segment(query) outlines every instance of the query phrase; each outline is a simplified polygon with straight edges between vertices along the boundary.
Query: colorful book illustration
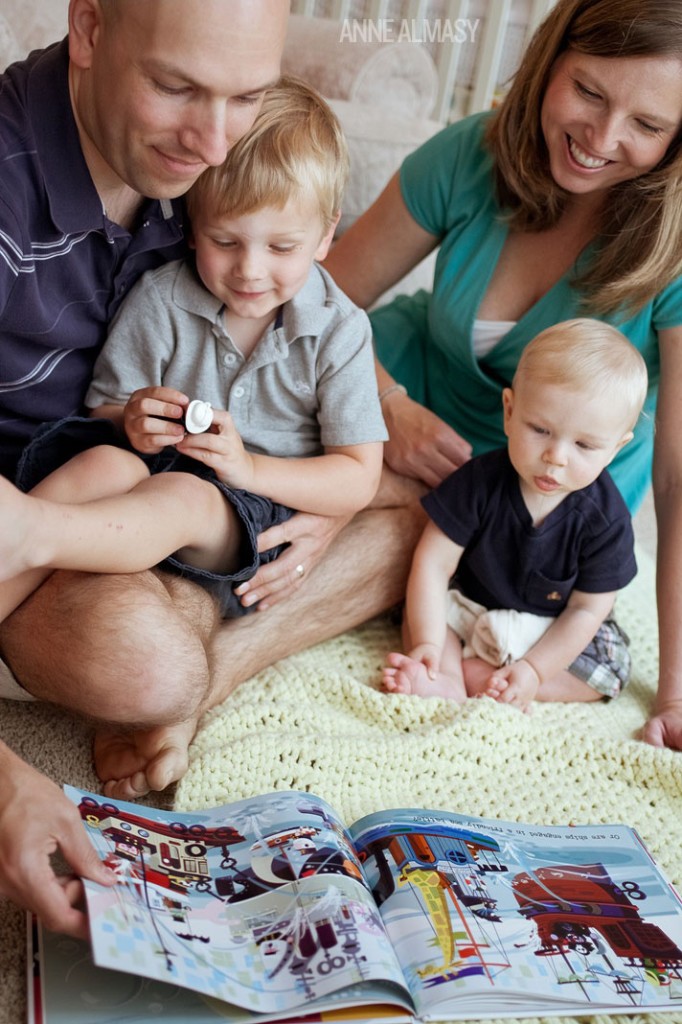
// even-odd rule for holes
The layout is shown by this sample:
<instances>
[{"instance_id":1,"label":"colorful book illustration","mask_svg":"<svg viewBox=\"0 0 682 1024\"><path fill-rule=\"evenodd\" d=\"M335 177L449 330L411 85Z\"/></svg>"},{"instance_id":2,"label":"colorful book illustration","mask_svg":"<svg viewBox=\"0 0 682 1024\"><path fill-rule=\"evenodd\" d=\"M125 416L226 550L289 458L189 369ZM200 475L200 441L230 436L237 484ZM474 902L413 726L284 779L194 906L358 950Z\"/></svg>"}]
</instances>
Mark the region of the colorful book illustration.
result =
<instances>
[{"instance_id":1,"label":"colorful book illustration","mask_svg":"<svg viewBox=\"0 0 682 1024\"><path fill-rule=\"evenodd\" d=\"M367 816L346 829L330 805L308 792L276 792L206 811L178 814L107 799L66 787L100 856L119 876L113 888L85 883L93 949L59 936L42 934L32 986L32 1024L78 1024L151 1019L166 1022L350 1020L402 1021L606 1013L677 1012L682 1019L682 904L636 833L626 825L545 827L418 809L385 811Z\"/></svg>"}]
</instances>

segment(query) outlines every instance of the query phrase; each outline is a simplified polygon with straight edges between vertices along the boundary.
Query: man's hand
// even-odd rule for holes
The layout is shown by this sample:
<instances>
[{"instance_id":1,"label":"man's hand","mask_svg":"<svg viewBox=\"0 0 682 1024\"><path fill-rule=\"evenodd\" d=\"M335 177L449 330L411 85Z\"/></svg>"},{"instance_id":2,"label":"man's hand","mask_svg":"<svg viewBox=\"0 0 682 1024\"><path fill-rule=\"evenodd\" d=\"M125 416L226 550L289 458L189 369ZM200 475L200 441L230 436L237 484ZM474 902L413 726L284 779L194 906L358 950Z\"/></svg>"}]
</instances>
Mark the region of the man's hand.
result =
<instances>
[{"instance_id":1,"label":"man's hand","mask_svg":"<svg viewBox=\"0 0 682 1024\"><path fill-rule=\"evenodd\" d=\"M385 447L385 460L391 469L399 474L423 481L431 489L471 458L471 445L436 415L407 396L396 394L387 398L381 405L390 438Z\"/></svg>"},{"instance_id":2,"label":"man's hand","mask_svg":"<svg viewBox=\"0 0 682 1024\"><path fill-rule=\"evenodd\" d=\"M189 398L181 392L171 388L162 386L141 388L133 393L124 407L123 422L126 435L134 449L144 454L158 453L165 446L177 444L186 435L182 420L183 413L189 402Z\"/></svg>"},{"instance_id":3,"label":"man's hand","mask_svg":"<svg viewBox=\"0 0 682 1024\"><path fill-rule=\"evenodd\" d=\"M640 734L640 738L651 745L657 747L667 747L674 750L682 751L682 701L671 701L664 705L661 705L643 727Z\"/></svg>"},{"instance_id":4,"label":"man's hand","mask_svg":"<svg viewBox=\"0 0 682 1024\"><path fill-rule=\"evenodd\" d=\"M302 585L313 567L320 559L333 539L349 521L351 517L329 517L299 512L290 519L261 533L257 544L260 552L285 543L290 545L272 562L261 566L255 576L235 589L243 605L247 607L258 603L258 611L264 611L287 598Z\"/></svg>"},{"instance_id":5,"label":"man's hand","mask_svg":"<svg viewBox=\"0 0 682 1024\"><path fill-rule=\"evenodd\" d=\"M106 885L115 882L115 874L103 866L88 839L77 809L55 784L5 749L2 758L2 785L0 799L0 892L19 905L36 913L46 928L86 939L88 931L86 914L73 906L83 895L80 881L56 877L50 863L50 857L58 848L75 873Z\"/></svg>"}]
</instances>

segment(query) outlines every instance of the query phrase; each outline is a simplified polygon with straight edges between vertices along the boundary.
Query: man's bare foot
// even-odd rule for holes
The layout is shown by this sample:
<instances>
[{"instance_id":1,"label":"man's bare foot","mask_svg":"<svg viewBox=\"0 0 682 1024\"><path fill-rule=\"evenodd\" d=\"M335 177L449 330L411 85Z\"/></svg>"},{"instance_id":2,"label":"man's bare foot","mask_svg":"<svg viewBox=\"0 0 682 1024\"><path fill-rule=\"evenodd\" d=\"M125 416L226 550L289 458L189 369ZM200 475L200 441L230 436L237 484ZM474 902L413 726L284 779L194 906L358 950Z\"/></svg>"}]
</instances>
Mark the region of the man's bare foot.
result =
<instances>
[{"instance_id":1,"label":"man's bare foot","mask_svg":"<svg viewBox=\"0 0 682 1024\"><path fill-rule=\"evenodd\" d=\"M133 799L146 795L149 791L161 791L184 775L188 766L188 748L196 732L197 719L191 719L177 725L157 727L146 731L123 733L110 730L100 730L96 735L94 743L94 759L96 772L103 783L103 792L108 798Z\"/></svg>"},{"instance_id":2,"label":"man's bare foot","mask_svg":"<svg viewBox=\"0 0 682 1024\"><path fill-rule=\"evenodd\" d=\"M462 683L458 687L456 679L439 672L432 677L423 663L400 653L391 653L387 657L382 677L382 685L385 692L418 695L424 697L444 697L463 703L465 696Z\"/></svg>"}]
</instances>

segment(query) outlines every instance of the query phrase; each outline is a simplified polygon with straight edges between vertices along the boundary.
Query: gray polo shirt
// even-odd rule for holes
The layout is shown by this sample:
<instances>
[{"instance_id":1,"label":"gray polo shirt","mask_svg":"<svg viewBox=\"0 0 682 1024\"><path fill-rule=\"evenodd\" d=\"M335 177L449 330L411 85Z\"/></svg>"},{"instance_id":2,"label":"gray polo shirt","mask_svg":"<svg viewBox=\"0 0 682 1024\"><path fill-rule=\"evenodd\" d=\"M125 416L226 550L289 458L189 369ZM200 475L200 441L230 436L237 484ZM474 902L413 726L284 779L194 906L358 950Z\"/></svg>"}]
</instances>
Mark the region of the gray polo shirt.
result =
<instances>
[{"instance_id":1,"label":"gray polo shirt","mask_svg":"<svg viewBox=\"0 0 682 1024\"><path fill-rule=\"evenodd\" d=\"M229 411L248 450L279 457L305 457L319 454L324 447L384 441L387 435L378 400L369 321L365 313L353 304L321 267L314 265L304 286L282 309L246 360L225 330L222 303L204 287L190 261L176 261L144 275L120 309L94 369L93 380L85 399L91 409L105 403L125 404L132 392L142 387L163 384Z\"/></svg>"}]
</instances>

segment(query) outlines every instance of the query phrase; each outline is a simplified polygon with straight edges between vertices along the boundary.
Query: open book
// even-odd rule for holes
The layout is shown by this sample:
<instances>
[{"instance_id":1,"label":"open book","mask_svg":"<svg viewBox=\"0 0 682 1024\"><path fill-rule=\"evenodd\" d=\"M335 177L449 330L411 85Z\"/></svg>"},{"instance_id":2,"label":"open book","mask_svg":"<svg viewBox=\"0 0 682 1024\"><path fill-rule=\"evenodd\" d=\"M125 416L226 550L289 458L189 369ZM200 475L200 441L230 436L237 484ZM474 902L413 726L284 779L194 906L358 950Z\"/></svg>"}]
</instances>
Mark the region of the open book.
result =
<instances>
[{"instance_id":1,"label":"open book","mask_svg":"<svg viewBox=\"0 0 682 1024\"><path fill-rule=\"evenodd\" d=\"M147 1019L153 1003L155 1020L191 1022L273 1020L422 1020L676 1011L682 1020L682 904L633 829L622 825L562 827L518 824L439 811L395 810L369 815L346 829L326 801L304 792L278 792L191 814L159 811L67 788L102 859L118 873L119 883L109 889L86 881L94 967L82 944L43 934L33 1021L51 1024Z\"/></svg>"}]
</instances>

